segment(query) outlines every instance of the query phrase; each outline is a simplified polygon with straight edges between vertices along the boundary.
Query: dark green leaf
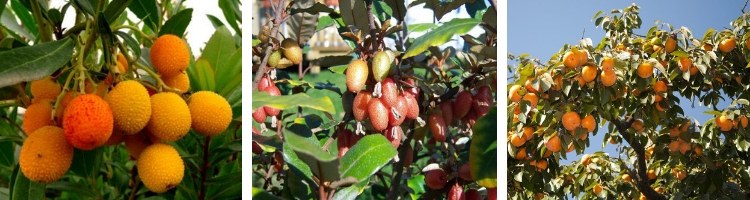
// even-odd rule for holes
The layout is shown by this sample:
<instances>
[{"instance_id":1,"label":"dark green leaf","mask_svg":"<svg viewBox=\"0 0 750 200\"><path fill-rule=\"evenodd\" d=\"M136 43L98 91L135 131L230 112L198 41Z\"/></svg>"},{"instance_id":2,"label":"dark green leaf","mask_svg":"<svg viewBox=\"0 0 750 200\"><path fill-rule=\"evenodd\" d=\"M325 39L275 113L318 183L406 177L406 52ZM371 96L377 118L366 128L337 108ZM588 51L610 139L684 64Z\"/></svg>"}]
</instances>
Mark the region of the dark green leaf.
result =
<instances>
[{"instance_id":1,"label":"dark green leaf","mask_svg":"<svg viewBox=\"0 0 750 200\"><path fill-rule=\"evenodd\" d=\"M133 0L114 0L108 4L104 12L104 14L107 18L108 23L109 22L114 22L123 12Z\"/></svg>"},{"instance_id":2,"label":"dark green leaf","mask_svg":"<svg viewBox=\"0 0 750 200\"><path fill-rule=\"evenodd\" d=\"M315 98L311 97L306 94L302 93L291 95L275 96L271 96L266 93L262 92L253 91L253 102L252 108L255 109L261 106L267 106L283 110L290 108L293 108L298 106L317 110L330 113L335 113L335 109L331 100L329 97L325 97Z\"/></svg>"},{"instance_id":3,"label":"dark green leaf","mask_svg":"<svg viewBox=\"0 0 750 200\"><path fill-rule=\"evenodd\" d=\"M0 52L0 60L4 61L0 69L0 87L3 87L26 81L30 81L42 78L49 75L69 62L73 54L74 40L67 38L62 40L39 44L34 46L18 48L6 51Z\"/></svg>"},{"instance_id":4,"label":"dark green leaf","mask_svg":"<svg viewBox=\"0 0 750 200\"><path fill-rule=\"evenodd\" d=\"M70 171L81 176L85 177L94 178L97 174L101 168L102 162L102 148L98 148L93 150L87 151L76 149L74 152L74 158L71 166Z\"/></svg>"},{"instance_id":5,"label":"dark green leaf","mask_svg":"<svg viewBox=\"0 0 750 200\"><path fill-rule=\"evenodd\" d=\"M131 3L128 7L138 18L144 21L146 26L147 26L152 30L157 30L159 22L160 14L159 10L157 7L157 2L154 0L138 0Z\"/></svg>"},{"instance_id":6,"label":"dark green leaf","mask_svg":"<svg viewBox=\"0 0 750 200\"><path fill-rule=\"evenodd\" d=\"M254 199L267 200L280 200L279 198L274 196L260 188L253 187L252 190L252 197L250 197Z\"/></svg>"},{"instance_id":7,"label":"dark green leaf","mask_svg":"<svg viewBox=\"0 0 750 200\"><path fill-rule=\"evenodd\" d=\"M241 29L238 24L237 21L241 22L241 11L239 7L239 0L219 0L219 7L220 7L227 22L235 31L239 35L241 35Z\"/></svg>"},{"instance_id":8,"label":"dark green leaf","mask_svg":"<svg viewBox=\"0 0 750 200\"><path fill-rule=\"evenodd\" d=\"M340 173L342 178L353 177L360 181L367 179L392 160L398 153L389 141L382 134L374 134L363 137L341 158Z\"/></svg>"},{"instance_id":9,"label":"dark green leaf","mask_svg":"<svg viewBox=\"0 0 750 200\"><path fill-rule=\"evenodd\" d=\"M347 26L353 26L358 29L364 33L369 33L369 19L367 15L363 14L367 12L366 5L365 1L359 0L343 0L339 1L340 5L341 16L343 20Z\"/></svg>"},{"instance_id":10,"label":"dark green leaf","mask_svg":"<svg viewBox=\"0 0 750 200\"><path fill-rule=\"evenodd\" d=\"M235 53L238 48L236 44L232 35L226 27L219 27L213 34L207 43L205 47L201 56L201 59L207 60L211 67L214 71L218 71L216 69L224 67L229 61L227 58L231 57Z\"/></svg>"},{"instance_id":11,"label":"dark green leaf","mask_svg":"<svg viewBox=\"0 0 750 200\"><path fill-rule=\"evenodd\" d=\"M166 21L163 26L158 35L171 34L179 36L183 36L185 31L187 27L191 21L192 17L193 9L186 9L179 12Z\"/></svg>"},{"instance_id":12,"label":"dark green leaf","mask_svg":"<svg viewBox=\"0 0 750 200\"><path fill-rule=\"evenodd\" d=\"M305 44L315 32L318 21L318 13L313 14L306 12L297 12L299 13L294 13L291 17L286 23L289 28L289 38L293 38L300 44ZM297 9L306 9L314 7L315 1L307 0L309 1L294 1L292 7L291 5L292 10Z\"/></svg>"},{"instance_id":13,"label":"dark green leaf","mask_svg":"<svg viewBox=\"0 0 750 200\"><path fill-rule=\"evenodd\" d=\"M391 8L392 12L392 16L398 20L399 21L404 21L404 18L406 14L407 10L405 6L405 2L404 1L394 0L384 0L387 5Z\"/></svg>"},{"instance_id":14,"label":"dark green leaf","mask_svg":"<svg viewBox=\"0 0 750 200\"><path fill-rule=\"evenodd\" d=\"M10 189L10 199L13 200L44 199L44 192L45 188L43 184L41 184L31 181L26 177L23 174L20 170L19 164L15 166L12 177Z\"/></svg>"},{"instance_id":15,"label":"dark green leaf","mask_svg":"<svg viewBox=\"0 0 750 200\"><path fill-rule=\"evenodd\" d=\"M237 49L232 56L229 57L223 66L216 66L216 92L221 95L226 97L233 91L238 88L239 88L242 82L242 75L241 71L242 65L242 49Z\"/></svg>"},{"instance_id":16,"label":"dark green leaf","mask_svg":"<svg viewBox=\"0 0 750 200\"><path fill-rule=\"evenodd\" d=\"M285 133L285 140L294 151L299 158L307 164L314 175L323 181L334 181L339 179L339 172L337 169L339 165L339 161L336 156L324 151L320 145L320 143L311 132L309 127L300 124L296 124L289 127Z\"/></svg>"},{"instance_id":17,"label":"dark green leaf","mask_svg":"<svg viewBox=\"0 0 750 200\"><path fill-rule=\"evenodd\" d=\"M187 72L189 76L191 85L191 89L195 91L199 91L203 90L214 91L215 89L215 72L207 60L201 58L196 61L194 65L188 68Z\"/></svg>"},{"instance_id":18,"label":"dark green leaf","mask_svg":"<svg viewBox=\"0 0 750 200\"><path fill-rule=\"evenodd\" d=\"M297 155L289 145L288 143L283 143L283 149L282 154L284 160L290 168L292 172L293 172L306 180L311 183L314 181L312 173L309 166L303 161L299 159Z\"/></svg>"},{"instance_id":19,"label":"dark green leaf","mask_svg":"<svg viewBox=\"0 0 750 200\"><path fill-rule=\"evenodd\" d=\"M29 31L34 38L38 35L39 31L37 25L30 12L27 8L23 6L21 2L18 1L20 0L12 0L11 3L11 7L14 13L18 18L21 22L21 26L22 25L27 29L24 31ZM9 15L12 16L14 15Z\"/></svg>"},{"instance_id":20,"label":"dark green leaf","mask_svg":"<svg viewBox=\"0 0 750 200\"><path fill-rule=\"evenodd\" d=\"M479 185L492 188L497 187L497 138L497 107L493 107L491 111L477 121L473 128L473 132L470 149L469 159L471 175ZM494 150L490 150L491 146L495 146Z\"/></svg>"},{"instance_id":21,"label":"dark green leaf","mask_svg":"<svg viewBox=\"0 0 750 200\"><path fill-rule=\"evenodd\" d=\"M458 34L463 34L469 31L477 25L481 21L469 18L467 19L456 18L434 29L430 32L421 36L415 40L405 53L403 57L404 58L412 57L420 54L429 48L429 47L441 45L447 42L453 35Z\"/></svg>"}]
</instances>

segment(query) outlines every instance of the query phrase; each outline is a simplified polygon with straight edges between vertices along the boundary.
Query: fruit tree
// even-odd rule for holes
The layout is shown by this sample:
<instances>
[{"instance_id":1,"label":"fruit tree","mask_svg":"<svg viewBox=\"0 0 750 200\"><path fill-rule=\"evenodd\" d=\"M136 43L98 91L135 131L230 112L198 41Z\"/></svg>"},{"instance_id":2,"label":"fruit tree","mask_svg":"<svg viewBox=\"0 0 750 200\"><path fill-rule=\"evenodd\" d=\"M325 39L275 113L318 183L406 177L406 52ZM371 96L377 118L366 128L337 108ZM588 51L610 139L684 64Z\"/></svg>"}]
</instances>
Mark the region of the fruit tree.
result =
<instances>
[{"instance_id":1,"label":"fruit tree","mask_svg":"<svg viewBox=\"0 0 750 200\"><path fill-rule=\"evenodd\" d=\"M0 107L0 185L0 199L234 199L240 196L242 187L238 183L241 172L241 86L241 60L239 18L239 0L219 1L226 19L208 16L213 22L215 31L199 54L194 56L186 39L188 26L194 18L193 11L180 1L131 0L72 0L50 5L48 1L12 1L0 1L3 20L0 24Z\"/></svg>"},{"instance_id":2,"label":"fruit tree","mask_svg":"<svg viewBox=\"0 0 750 200\"><path fill-rule=\"evenodd\" d=\"M496 193L496 66L496 9L491 1L428 1L424 4L405 5L403 1L377 0L341 0L339 11L311 0L292 1L288 6L286 0L273 3L269 21L264 21L253 42L253 153L253 193L256 198L341 199L369 198L382 199L432 199L437 198L460 199L495 199ZM324 34L324 29L334 29L336 38L344 38L348 54L306 59L313 34ZM444 14L464 7L468 13L465 17L443 18L440 23L408 24L404 22L407 15L422 11L434 16L430 21L439 21ZM458 41L465 44L463 49L454 47L438 48L441 44ZM406 35L426 33L412 39ZM474 35L466 34L473 29L481 33Z\"/></svg>"},{"instance_id":3,"label":"fruit tree","mask_svg":"<svg viewBox=\"0 0 750 200\"><path fill-rule=\"evenodd\" d=\"M593 21L607 33L597 45L584 38L579 45L566 45L546 63L524 56L509 56L516 63L510 67L514 77L509 82L508 131L508 197L512 199L531 199L576 197L582 199L662 199L745 198L750 192L750 170L747 166L750 143L747 126L750 93L747 93L750 53L750 13L744 13L723 30L709 29L703 37L694 36L688 27L675 28L668 24L659 24L649 28L645 36L633 33L642 26L638 6L634 4L623 9L596 13ZM580 161L564 164L560 162L573 153L578 154L597 143L617 146L617 156L602 152L583 155ZM679 101L690 101L707 107L706 113L714 115L712 119L700 122L688 115L680 106ZM589 134L604 134L604 141L591 141ZM727 107L718 107L721 101L729 102Z\"/></svg>"}]
</instances>

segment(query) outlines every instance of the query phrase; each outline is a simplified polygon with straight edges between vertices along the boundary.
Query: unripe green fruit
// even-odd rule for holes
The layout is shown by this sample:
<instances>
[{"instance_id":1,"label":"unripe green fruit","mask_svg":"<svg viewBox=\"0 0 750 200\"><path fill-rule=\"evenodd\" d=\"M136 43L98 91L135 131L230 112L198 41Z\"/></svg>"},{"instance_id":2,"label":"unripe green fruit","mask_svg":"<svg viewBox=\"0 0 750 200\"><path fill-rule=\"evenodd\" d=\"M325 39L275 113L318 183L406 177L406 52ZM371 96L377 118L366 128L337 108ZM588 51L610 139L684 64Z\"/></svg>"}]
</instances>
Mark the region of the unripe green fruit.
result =
<instances>
[{"instance_id":1,"label":"unripe green fruit","mask_svg":"<svg viewBox=\"0 0 750 200\"><path fill-rule=\"evenodd\" d=\"M374 79L378 82L379 82L385 79L389 74L392 60L388 54L383 51L378 51L375 55L372 60L372 68Z\"/></svg>"},{"instance_id":2,"label":"unripe green fruit","mask_svg":"<svg viewBox=\"0 0 750 200\"><path fill-rule=\"evenodd\" d=\"M300 47L296 41L290 38L286 38L288 39L283 40L281 44L281 46L283 50L283 55L294 64L299 64L302 60L302 51Z\"/></svg>"},{"instance_id":3,"label":"unripe green fruit","mask_svg":"<svg viewBox=\"0 0 750 200\"><path fill-rule=\"evenodd\" d=\"M350 63L346 71L346 81L347 89L351 92L356 93L364 89L368 76L369 72L368 67L366 62L362 60L355 60Z\"/></svg>"},{"instance_id":4,"label":"unripe green fruit","mask_svg":"<svg viewBox=\"0 0 750 200\"><path fill-rule=\"evenodd\" d=\"M268 61L268 65L272 68L278 68L279 60L280 62L282 54L280 50L275 50L277 51L273 51L269 56Z\"/></svg>"}]
</instances>

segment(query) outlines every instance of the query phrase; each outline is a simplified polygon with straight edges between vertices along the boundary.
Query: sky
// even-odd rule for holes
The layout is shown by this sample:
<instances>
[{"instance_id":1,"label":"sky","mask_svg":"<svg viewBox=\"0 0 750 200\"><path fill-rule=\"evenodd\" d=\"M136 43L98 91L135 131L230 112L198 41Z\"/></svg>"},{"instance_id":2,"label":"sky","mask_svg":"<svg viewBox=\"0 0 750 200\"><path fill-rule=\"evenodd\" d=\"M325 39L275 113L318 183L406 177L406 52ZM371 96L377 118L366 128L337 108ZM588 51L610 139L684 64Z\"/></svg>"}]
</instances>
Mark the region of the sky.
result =
<instances>
[{"instance_id":1,"label":"sky","mask_svg":"<svg viewBox=\"0 0 750 200\"><path fill-rule=\"evenodd\" d=\"M595 27L592 18L596 12L602 10L606 15L613 9L622 9L632 4L632 1L606 1L587 0L583 1L575 1L575 5L571 5L571 1L508 1L508 53L516 55L526 53L545 62L565 44L577 44L582 37L591 38L595 46L602 38L605 32L599 27ZM634 30L638 34L644 35L650 27L658 23L670 23L676 30L683 26L690 29L696 37L701 38L708 28L721 29L728 28L730 22L740 16L745 2L740 0L724 1L703 1L689 0L687 1L657 1L635 2L640 8L640 16L643 23L640 30ZM595 136L590 136L590 145L584 153L588 154L599 151L604 151L615 157L617 153L615 144L602 147L603 135L607 127L600 127L600 132ZM692 109L692 104L687 99L681 99L681 107L685 109L686 115L694 118L702 123L712 117L702 113L708 108L696 106ZM569 152L568 160L561 161L564 165L580 159L581 155ZM725 102L719 104L719 108L723 108L729 105Z\"/></svg>"}]
</instances>

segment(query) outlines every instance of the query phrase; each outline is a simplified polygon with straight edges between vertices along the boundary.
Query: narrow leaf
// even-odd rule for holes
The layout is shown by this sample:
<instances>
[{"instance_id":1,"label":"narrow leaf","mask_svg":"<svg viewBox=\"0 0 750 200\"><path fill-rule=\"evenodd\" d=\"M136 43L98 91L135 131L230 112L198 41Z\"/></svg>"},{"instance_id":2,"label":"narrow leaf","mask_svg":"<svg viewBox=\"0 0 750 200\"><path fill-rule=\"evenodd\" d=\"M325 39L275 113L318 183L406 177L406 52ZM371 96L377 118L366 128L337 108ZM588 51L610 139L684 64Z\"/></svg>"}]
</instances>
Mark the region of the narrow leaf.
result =
<instances>
[{"instance_id":1,"label":"narrow leaf","mask_svg":"<svg viewBox=\"0 0 750 200\"><path fill-rule=\"evenodd\" d=\"M62 40L40 44L33 46L18 48L6 51L0 52L0 60L4 61L0 69L0 87L4 87L15 84L20 82L36 80L51 74L56 70L68 63L72 56L74 44L73 39L67 38Z\"/></svg>"}]
</instances>

